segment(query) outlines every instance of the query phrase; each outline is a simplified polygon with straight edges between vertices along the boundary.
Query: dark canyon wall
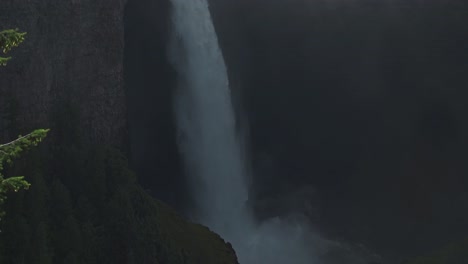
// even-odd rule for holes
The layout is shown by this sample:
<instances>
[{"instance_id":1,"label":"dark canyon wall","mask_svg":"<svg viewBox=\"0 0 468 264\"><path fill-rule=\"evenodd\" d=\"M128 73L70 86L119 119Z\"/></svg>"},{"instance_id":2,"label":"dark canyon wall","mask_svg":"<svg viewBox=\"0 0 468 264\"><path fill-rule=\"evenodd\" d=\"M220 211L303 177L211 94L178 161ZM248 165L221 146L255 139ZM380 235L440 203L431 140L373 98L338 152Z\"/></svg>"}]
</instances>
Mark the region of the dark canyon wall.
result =
<instances>
[{"instance_id":1,"label":"dark canyon wall","mask_svg":"<svg viewBox=\"0 0 468 264\"><path fill-rule=\"evenodd\" d=\"M175 72L169 63L167 57L167 51L170 26L170 1L133 0L128 3L125 14L126 45L125 56L125 71L128 111L130 147L132 167L140 177L140 182L155 196L163 200L182 211L188 203L189 197L185 183L176 143L176 132L173 115L173 89L175 82Z\"/></svg>"},{"instance_id":2,"label":"dark canyon wall","mask_svg":"<svg viewBox=\"0 0 468 264\"><path fill-rule=\"evenodd\" d=\"M234 81L239 77L250 129L255 171L255 202L259 207L290 201L285 208L304 203L304 197L311 197L301 209L314 208L311 212L314 223L331 228L337 237L350 237L374 246L412 254L467 235L467 189L468 128L466 103L468 79L467 24L468 5L463 1L246 1L211 1L221 43ZM298 192L304 185L309 186L303 195L295 198L285 193ZM263 212L267 216L279 212Z\"/></svg>"},{"instance_id":3,"label":"dark canyon wall","mask_svg":"<svg viewBox=\"0 0 468 264\"><path fill-rule=\"evenodd\" d=\"M310 1L301 0L280 1L218 0L210 3L237 102L248 123L245 127L249 131L254 171L252 202L261 218L296 210L309 214L311 220L331 235L366 243L390 254L414 255L467 235L466 225L468 200L466 196L468 147L467 96L468 55L465 48L468 44L466 14L468 5L463 1ZM158 197L183 211L190 203L177 151L172 109L174 73L167 60L166 52L169 29L169 1L134 0L129 4L126 15L126 82L132 167L140 174L140 181Z\"/></svg>"},{"instance_id":4,"label":"dark canyon wall","mask_svg":"<svg viewBox=\"0 0 468 264\"><path fill-rule=\"evenodd\" d=\"M125 115L126 111L123 81L123 63L124 35L123 22L124 0L93 1L89 0L63 1L8 1L3 1L0 10L0 24L2 28L17 28L28 33L25 42L11 54L14 58L8 66L3 68L0 73L0 98L2 106L15 104L14 116L3 117L0 125L2 133L9 130L4 128L13 122L16 128L10 135L3 135L9 139L20 133L26 133L29 129L39 127L49 127L52 110L69 103L78 109L80 122L79 133L93 142L108 143L120 146L124 143L126 124Z\"/></svg>"},{"instance_id":5,"label":"dark canyon wall","mask_svg":"<svg viewBox=\"0 0 468 264\"><path fill-rule=\"evenodd\" d=\"M30 189L9 195L6 203L1 207L7 212L0 222L0 263L11 263L212 263L236 264L237 260L233 248L221 238L203 226L191 223L179 216L173 209L150 196L145 189L152 188L154 196L165 198L171 191L164 192L147 183L159 183L163 188L165 179L175 179L177 174L176 151L174 133L167 124L171 124L170 86L144 86L152 77L169 83L171 73L164 66L166 62L164 52L165 40L158 28L166 30L168 1L148 1L140 7L138 1L110 0L71 0L67 1L3 0L0 6L0 29L15 28L28 32L25 42L11 53L13 58L6 67L0 67L0 144L37 128L51 128L49 135L38 148L29 152L2 171L7 176L23 174L32 185ZM139 185L134 172L129 169L126 156L128 150L135 154L133 159L155 170L146 174L137 169L145 186ZM131 142L142 139L137 147L145 151L154 147L154 141L167 147L156 147L159 152L137 153L128 145L128 118L132 119L130 125L145 136L130 133ZM131 12L135 3L138 8L136 27L124 27L124 9ZM124 60L126 64L126 74L140 81L124 87ZM131 61L146 57L153 63L142 68ZM162 124L163 129L148 129L141 119ZM132 97L136 93L149 99L133 105ZM128 37L139 44L125 43L124 28ZM149 29L139 30L140 25L150 24ZM143 52L134 57L130 51ZM161 173L163 166L173 168Z\"/></svg>"}]
</instances>

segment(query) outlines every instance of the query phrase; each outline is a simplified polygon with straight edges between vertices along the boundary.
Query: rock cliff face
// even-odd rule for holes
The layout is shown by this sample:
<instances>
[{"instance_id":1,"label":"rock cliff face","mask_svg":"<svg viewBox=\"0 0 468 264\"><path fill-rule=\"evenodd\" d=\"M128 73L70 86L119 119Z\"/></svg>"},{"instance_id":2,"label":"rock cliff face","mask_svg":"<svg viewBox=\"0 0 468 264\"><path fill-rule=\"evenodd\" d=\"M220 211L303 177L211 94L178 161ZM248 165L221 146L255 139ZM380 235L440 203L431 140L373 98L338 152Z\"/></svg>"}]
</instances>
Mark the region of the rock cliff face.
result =
<instances>
[{"instance_id":1,"label":"rock cliff face","mask_svg":"<svg viewBox=\"0 0 468 264\"><path fill-rule=\"evenodd\" d=\"M138 92L152 100L154 95L170 93L170 86L161 85L152 90L140 90L151 87L138 82L124 88L124 13L127 0L3 0L0 9L0 29L17 28L28 33L24 42L10 54L13 58L6 67L0 68L0 142L5 142L38 127L53 128L42 148L16 162L13 171L21 171L32 184L30 191L9 197L6 217L0 223L4 235L0 239L0 263L17 263L19 258L29 263L147 263L237 264L236 255L231 245L205 227L186 221L171 208L155 200L137 184L120 150L127 148L127 113L138 129L140 116L150 116L164 124L172 119L160 114L162 109L170 116L170 104L166 103L158 108L148 107L154 102L146 101L148 109L132 108L133 113L127 111L128 97ZM147 45L148 50L159 50L155 53L139 53L139 56L164 55L164 37L148 43L145 38L150 34L161 36L158 32L133 31L136 27L128 27L129 38L138 38L138 43ZM159 19L155 22L161 30L166 28L169 1L135 1L139 11L158 9ZM154 78L166 79L166 67L142 67L131 63L134 53L128 53L128 64L134 75L140 70L152 71ZM156 135L159 144L174 134L169 129ZM167 153L152 157L163 165L166 161ZM150 175L159 179L170 178L170 174ZM70 229L87 234L75 236L69 234ZM155 135L142 138L142 146ZM102 150L110 146L118 146L110 152ZM171 145L167 147L176 155L176 148ZM117 155L118 159L109 158L110 153ZM42 212L36 215L34 207ZM31 253L41 251L41 256ZM152 14L142 13L143 18ZM140 48L130 45L128 49ZM39 239L33 234L42 234ZM136 6L128 4L130 10ZM138 106L138 101L130 101ZM65 218L71 220L63 224Z\"/></svg>"},{"instance_id":2,"label":"rock cliff face","mask_svg":"<svg viewBox=\"0 0 468 264\"><path fill-rule=\"evenodd\" d=\"M183 211L187 205L188 197L188 191L181 168L176 142L176 132L172 110L173 94L173 89L175 82L175 72L167 59L166 52L170 26L170 0L130 0L127 5L125 15L125 76L129 125L130 157L132 166L139 176L140 182L147 188L153 191L154 196Z\"/></svg>"},{"instance_id":3,"label":"rock cliff face","mask_svg":"<svg viewBox=\"0 0 468 264\"><path fill-rule=\"evenodd\" d=\"M12 53L13 59L8 66L0 69L0 105L10 108L9 117L4 115L0 123L1 138L12 138L17 133L26 133L29 129L39 127L48 127L52 108L65 104L71 104L78 109L80 122L80 133L93 142L103 142L113 144L121 144L125 134L125 96L123 86L123 57L124 43L123 12L126 0L107 0L101 1L83 0L50 1L32 0L2 0L0 22L1 28L16 28L28 32L25 42ZM13 124L16 129L7 129Z\"/></svg>"}]
</instances>

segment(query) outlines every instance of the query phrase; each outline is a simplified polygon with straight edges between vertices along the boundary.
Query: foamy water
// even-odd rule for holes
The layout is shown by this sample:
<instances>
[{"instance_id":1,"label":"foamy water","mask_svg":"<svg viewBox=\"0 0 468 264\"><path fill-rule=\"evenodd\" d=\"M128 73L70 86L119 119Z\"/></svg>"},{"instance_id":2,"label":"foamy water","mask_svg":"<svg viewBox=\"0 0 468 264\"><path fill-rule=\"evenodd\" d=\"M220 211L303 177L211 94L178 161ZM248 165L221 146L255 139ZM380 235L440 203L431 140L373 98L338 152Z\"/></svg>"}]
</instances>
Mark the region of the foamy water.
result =
<instances>
[{"instance_id":1,"label":"foamy water","mask_svg":"<svg viewBox=\"0 0 468 264\"><path fill-rule=\"evenodd\" d=\"M178 73L178 85L175 104L175 113L179 136L179 149L185 161L185 170L189 178L196 206L193 213L197 221L207 226L232 243L241 264L306 264L317 263L314 257L319 246L318 239L306 226L299 223L285 222L276 218L257 225L246 203L248 196L247 178L249 174L243 152L243 139L236 134L235 123L236 118L231 99L231 95L226 68L206 0L172 0L173 9L172 18L172 36L169 57Z\"/></svg>"}]
</instances>

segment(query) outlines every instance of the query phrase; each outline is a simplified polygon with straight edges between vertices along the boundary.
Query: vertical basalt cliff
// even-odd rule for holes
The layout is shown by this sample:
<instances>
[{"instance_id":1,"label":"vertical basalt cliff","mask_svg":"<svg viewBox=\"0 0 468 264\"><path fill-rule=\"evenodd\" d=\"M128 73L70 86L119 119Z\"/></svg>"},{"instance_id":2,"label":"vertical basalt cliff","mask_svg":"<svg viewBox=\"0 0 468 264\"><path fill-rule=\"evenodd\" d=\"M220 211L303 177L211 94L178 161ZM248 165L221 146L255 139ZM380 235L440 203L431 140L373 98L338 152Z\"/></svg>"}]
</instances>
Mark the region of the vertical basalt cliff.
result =
<instances>
[{"instance_id":1,"label":"vertical basalt cliff","mask_svg":"<svg viewBox=\"0 0 468 264\"><path fill-rule=\"evenodd\" d=\"M51 1L27 0L2 1L0 9L0 24L2 28L17 28L28 33L25 42L12 53L13 59L8 66L0 70L0 105L10 111L2 109L3 117L0 122L0 129L3 139L14 137L18 133L26 133L29 129L37 127L47 127L54 108L65 103L74 105L78 110L80 122L79 133L93 142L100 142L121 145L125 136L126 124L125 114L126 110L123 80L123 64L124 42L123 13L126 0L106 0L102 1L86 0Z\"/></svg>"},{"instance_id":2,"label":"vertical basalt cliff","mask_svg":"<svg viewBox=\"0 0 468 264\"><path fill-rule=\"evenodd\" d=\"M171 6L169 0L130 0L126 6L125 15L125 82L127 97L130 157L132 167L139 176L141 184L152 191L155 196L181 211L188 207L189 193L183 174L176 143L177 137L173 113L173 93L176 82L176 75L167 58L167 48L170 31L170 10Z\"/></svg>"},{"instance_id":3,"label":"vertical basalt cliff","mask_svg":"<svg viewBox=\"0 0 468 264\"><path fill-rule=\"evenodd\" d=\"M122 152L130 148L127 139L128 119L133 118L136 124L141 116L151 116L161 123L170 122L160 111L170 116L170 104L166 103L159 108L137 109L129 107L129 98L137 92L145 95L170 94L170 86L157 86L153 91L137 90L147 81L124 84L124 62L134 74L141 70L152 71L153 75L164 79L167 73L163 68L146 67L133 60L132 53L125 53L125 49L139 48L125 43L124 12L133 7L124 0L2 0L0 7L0 29L17 28L28 33L24 42L10 54L13 58L6 67L0 68L0 144L37 128L53 128L39 148L26 154L5 170L7 176L21 174L32 184L30 190L9 195L4 208L7 214L0 222L0 263L109 263L237 264L234 249L219 236L201 225L190 223L178 215L173 209L154 199L139 185ZM153 31L134 31L137 26L126 28L129 37L147 44L147 48L164 52L165 40ZM156 137L161 143L174 135L170 131L144 138L141 144ZM155 170L151 177L162 181L172 176ZM168 15L163 9L158 13L165 16L156 22L163 29ZM144 41L149 34L156 34L155 42ZM166 0L154 1L155 5L168 7ZM152 157L164 164L164 155Z\"/></svg>"}]
</instances>

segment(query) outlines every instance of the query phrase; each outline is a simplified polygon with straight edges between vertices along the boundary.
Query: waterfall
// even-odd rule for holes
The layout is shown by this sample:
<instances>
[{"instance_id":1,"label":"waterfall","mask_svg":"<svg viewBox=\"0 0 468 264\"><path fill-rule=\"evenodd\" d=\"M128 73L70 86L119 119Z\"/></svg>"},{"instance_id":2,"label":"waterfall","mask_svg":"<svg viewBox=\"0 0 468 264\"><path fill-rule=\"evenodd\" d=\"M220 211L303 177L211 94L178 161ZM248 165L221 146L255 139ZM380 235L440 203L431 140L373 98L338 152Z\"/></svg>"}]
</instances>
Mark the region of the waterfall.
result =
<instances>
[{"instance_id":1,"label":"waterfall","mask_svg":"<svg viewBox=\"0 0 468 264\"><path fill-rule=\"evenodd\" d=\"M207 226L232 243L241 264L313 264L311 250L306 244L304 236L311 238L301 225L284 224L280 219L273 219L259 226L254 223L252 215L246 207L246 202L248 197L247 170L242 139L236 135L235 115L232 103L226 67L219 45L206 0L172 0L172 37L169 45L170 59L178 73L178 87L175 102L175 113L179 136L178 139L179 149L184 159L186 172L190 181L196 206L195 211L195 220Z\"/></svg>"},{"instance_id":2,"label":"waterfall","mask_svg":"<svg viewBox=\"0 0 468 264\"><path fill-rule=\"evenodd\" d=\"M246 171L240 142L235 133L235 118L230 93L226 67L219 46L206 1L192 0L173 0L173 24L174 42L178 49L173 49L171 58L176 58L175 66L179 73L179 89L175 105L177 123L181 136L179 146L185 158L189 176L193 180L198 216L205 224L220 232L230 227L231 219L235 218L244 211L244 205L247 199Z\"/></svg>"}]
</instances>

